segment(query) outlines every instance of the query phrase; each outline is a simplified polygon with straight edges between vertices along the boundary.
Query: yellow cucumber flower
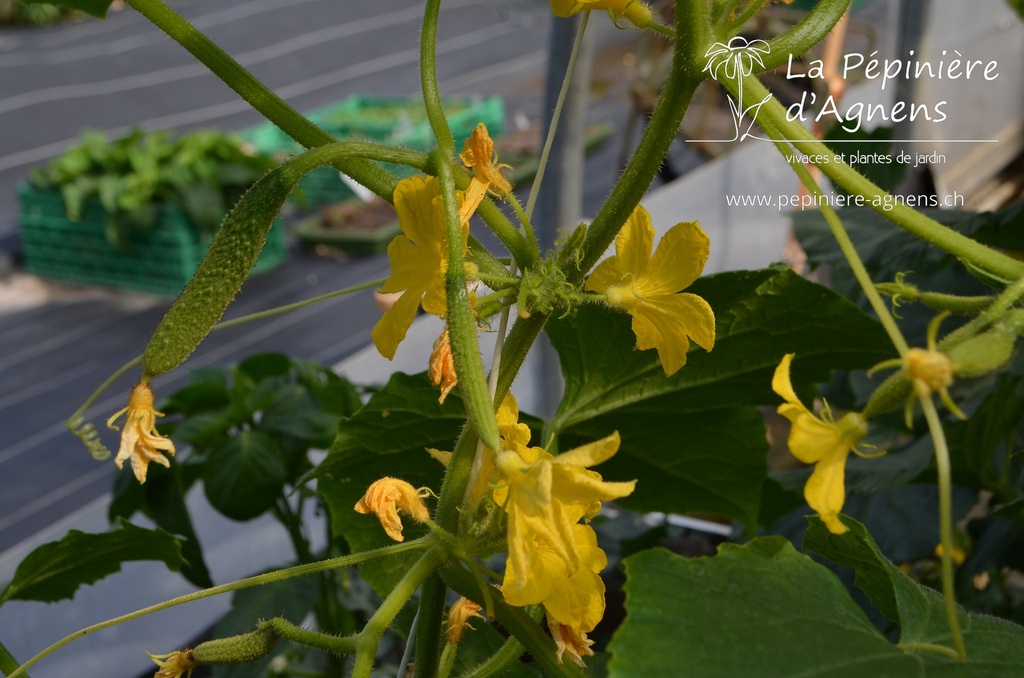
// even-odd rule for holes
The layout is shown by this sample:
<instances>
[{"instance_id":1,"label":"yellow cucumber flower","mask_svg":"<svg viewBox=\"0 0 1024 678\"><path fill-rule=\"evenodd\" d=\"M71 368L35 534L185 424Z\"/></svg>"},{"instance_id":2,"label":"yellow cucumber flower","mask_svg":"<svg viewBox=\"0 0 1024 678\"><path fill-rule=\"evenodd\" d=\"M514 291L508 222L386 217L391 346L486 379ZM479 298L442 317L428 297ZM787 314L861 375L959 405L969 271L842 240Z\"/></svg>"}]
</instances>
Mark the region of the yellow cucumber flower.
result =
<instances>
[{"instance_id":1,"label":"yellow cucumber flower","mask_svg":"<svg viewBox=\"0 0 1024 678\"><path fill-rule=\"evenodd\" d=\"M407 482L396 478L386 477L373 482L363 496L354 506L354 510L361 514L375 513L380 521L383 528L390 538L398 542L404 541L402 521L398 515L399 511L408 515L417 523L425 523L429 518L429 512L422 498L432 494L428 488L417 489Z\"/></svg>"},{"instance_id":2,"label":"yellow cucumber flower","mask_svg":"<svg viewBox=\"0 0 1024 678\"><path fill-rule=\"evenodd\" d=\"M494 149L494 144L484 123L480 123L465 142L463 151L459 156L465 166L474 170L474 176L465 195L465 200L460 210L460 220L467 223L488 192L505 199L511 191L511 184L501 171L512 168L508 165L500 163Z\"/></svg>"},{"instance_id":3,"label":"yellow cucumber flower","mask_svg":"<svg viewBox=\"0 0 1024 678\"><path fill-rule=\"evenodd\" d=\"M469 620L474 617L485 619L480 613L482 606L464 597L460 597L451 607L448 614L446 629L447 641L453 645L457 645L460 641L465 630L470 629Z\"/></svg>"},{"instance_id":4,"label":"yellow cucumber flower","mask_svg":"<svg viewBox=\"0 0 1024 678\"><path fill-rule=\"evenodd\" d=\"M155 418L164 414L154 410L154 395L147 381L139 381L132 390L127 406L108 419L107 426L115 430L119 428L115 422L121 415L126 414L119 450L114 462L120 470L126 460L130 460L133 471L139 483L145 483L149 463L154 462L166 467L170 467L170 462L159 450L163 450L170 455L175 455L174 443L168 438L160 435L155 426Z\"/></svg>"},{"instance_id":5,"label":"yellow cucumber flower","mask_svg":"<svg viewBox=\"0 0 1024 678\"><path fill-rule=\"evenodd\" d=\"M442 389L439 398L439 403L443 404L449 393L457 384L458 380L453 357L451 351L451 346L449 333L447 326L435 342L429 359L428 376L432 383Z\"/></svg>"},{"instance_id":6,"label":"yellow cucumber flower","mask_svg":"<svg viewBox=\"0 0 1024 678\"><path fill-rule=\"evenodd\" d=\"M667 375L672 375L685 364L690 339L706 350L712 350L715 339L715 316L705 299L693 294L680 292L691 284L701 275L709 254L709 238L696 221L676 224L664 235L652 256L655 233L648 211L638 205L616 237L616 255L601 262L587 280L586 288L591 291L606 294L608 306L628 312L632 317L632 329L637 338L637 349L642 350L656 348L663 368Z\"/></svg>"},{"instance_id":7,"label":"yellow cucumber flower","mask_svg":"<svg viewBox=\"0 0 1024 678\"><path fill-rule=\"evenodd\" d=\"M508 517L508 563L503 586L506 600L517 605L537 603L544 590L536 575L542 544L548 570L557 562L568 577L580 570L582 556L573 526L583 517L592 518L600 508L600 502L625 497L633 491L636 482L606 482L598 473L586 469L612 457L619 450L619 435L615 433L605 438L553 457L541 448L520 446L502 451L495 460L495 465L505 484L504 498L495 492L495 501L503 507Z\"/></svg>"},{"instance_id":8,"label":"yellow cucumber flower","mask_svg":"<svg viewBox=\"0 0 1024 678\"><path fill-rule=\"evenodd\" d=\"M394 193L394 202L402 232L387 246L391 274L379 292L384 293L402 292L401 296L376 324L372 336L375 345L384 358L393 359L398 346L405 336L421 303L424 310L442 317L446 311L445 277L448 265L445 222L438 181L434 178L416 176L399 181ZM468 222L462 224L462 251L466 252L468 233Z\"/></svg>"},{"instance_id":9,"label":"yellow cucumber flower","mask_svg":"<svg viewBox=\"0 0 1024 678\"><path fill-rule=\"evenodd\" d=\"M528 571L522 572L516 558L510 557L507 562L502 589L505 600L510 604L520 606L543 603L549 617L561 623L584 632L592 630L600 621L605 611L605 585L599 574L608 564L607 555L598 547L596 533L589 525L575 523L570 526L573 545L579 564L573 573L568 572L563 556L537 533L526 536L534 541L523 549L528 558Z\"/></svg>"},{"instance_id":10,"label":"yellow cucumber flower","mask_svg":"<svg viewBox=\"0 0 1024 678\"><path fill-rule=\"evenodd\" d=\"M653 19L651 11L644 3L637 0L550 0L551 9L553 14L558 17L569 17L581 12L589 10L607 10L613 19L623 18L629 21L636 27L643 28L649 25Z\"/></svg>"},{"instance_id":11,"label":"yellow cucumber flower","mask_svg":"<svg viewBox=\"0 0 1024 678\"><path fill-rule=\"evenodd\" d=\"M192 672L198 665L192 655L192 651L188 649L161 655L155 655L147 652L147 654L153 662L157 664L159 670L155 673L154 678L179 678L182 676L191 676Z\"/></svg>"},{"instance_id":12,"label":"yellow cucumber flower","mask_svg":"<svg viewBox=\"0 0 1024 678\"><path fill-rule=\"evenodd\" d=\"M578 667L585 668L585 663L582 656L594 656L595 652L589 647L594 644L593 640L588 639L586 634L556 621L548 617L548 626L557 649L557 658L560 664L564 653L568 653L569 657Z\"/></svg>"},{"instance_id":13,"label":"yellow cucumber flower","mask_svg":"<svg viewBox=\"0 0 1024 678\"><path fill-rule=\"evenodd\" d=\"M773 375L772 389L787 402L776 410L792 423L788 441L790 452L802 462L816 465L804 488L804 495L810 507L815 510L830 532L837 535L845 533L848 529L838 517L845 500L844 476L846 460L851 451L858 453L857 446L869 430L867 423L859 413L849 412L836 422L828 409L824 410L824 419L818 418L803 405L793 390L790 378L790 364L795 354L786 354Z\"/></svg>"}]
</instances>

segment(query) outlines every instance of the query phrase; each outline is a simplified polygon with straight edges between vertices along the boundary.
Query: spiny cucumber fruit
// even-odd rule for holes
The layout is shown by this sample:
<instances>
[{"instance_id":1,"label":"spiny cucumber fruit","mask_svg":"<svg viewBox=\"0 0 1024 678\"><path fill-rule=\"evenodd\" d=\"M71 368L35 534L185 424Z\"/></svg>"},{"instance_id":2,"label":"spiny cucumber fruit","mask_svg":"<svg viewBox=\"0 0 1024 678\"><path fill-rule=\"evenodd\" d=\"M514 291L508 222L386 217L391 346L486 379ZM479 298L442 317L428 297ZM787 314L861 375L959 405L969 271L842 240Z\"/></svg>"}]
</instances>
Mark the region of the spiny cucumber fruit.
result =
<instances>
[{"instance_id":1,"label":"spiny cucumber fruit","mask_svg":"<svg viewBox=\"0 0 1024 678\"><path fill-rule=\"evenodd\" d=\"M293 159L265 175L243 197L225 219L195 275L161 320L150 339L142 358L143 379L147 380L171 370L186 360L219 320L246 280L266 240L266 234L288 195L303 176L319 166L330 163L352 151L352 143L341 142L318 147Z\"/></svg>"}]
</instances>

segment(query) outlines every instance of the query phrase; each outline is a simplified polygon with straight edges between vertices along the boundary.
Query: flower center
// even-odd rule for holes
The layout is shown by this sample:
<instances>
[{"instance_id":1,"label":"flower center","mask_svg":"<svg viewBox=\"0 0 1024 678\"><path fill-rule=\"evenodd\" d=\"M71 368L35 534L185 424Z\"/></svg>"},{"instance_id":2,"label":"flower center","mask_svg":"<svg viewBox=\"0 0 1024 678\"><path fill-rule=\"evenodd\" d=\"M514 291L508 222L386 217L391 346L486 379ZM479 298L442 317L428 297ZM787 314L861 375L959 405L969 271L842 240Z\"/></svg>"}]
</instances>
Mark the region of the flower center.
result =
<instances>
[{"instance_id":1,"label":"flower center","mask_svg":"<svg viewBox=\"0 0 1024 678\"><path fill-rule=\"evenodd\" d=\"M614 308L629 310L641 302L642 298L637 294L632 285L628 284L610 286L605 292L608 305Z\"/></svg>"},{"instance_id":2,"label":"flower center","mask_svg":"<svg viewBox=\"0 0 1024 678\"><path fill-rule=\"evenodd\" d=\"M953 383L953 364L946 355L938 351L915 348L911 348L907 353L904 360L906 373L911 380L923 383L932 391L940 391Z\"/></svg>"}]
</instances>

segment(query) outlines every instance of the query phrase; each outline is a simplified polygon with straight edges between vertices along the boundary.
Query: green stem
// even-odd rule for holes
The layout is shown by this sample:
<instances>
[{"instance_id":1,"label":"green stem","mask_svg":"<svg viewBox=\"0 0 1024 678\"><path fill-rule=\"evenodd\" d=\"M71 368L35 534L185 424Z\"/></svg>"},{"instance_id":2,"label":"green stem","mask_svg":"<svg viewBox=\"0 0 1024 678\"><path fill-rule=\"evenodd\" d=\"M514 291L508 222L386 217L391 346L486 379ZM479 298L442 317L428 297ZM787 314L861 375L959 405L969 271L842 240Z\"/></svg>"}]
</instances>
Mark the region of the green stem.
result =
<instances>
[{"instance_id":1,"label":"green stem","mask_svg":"<svg viewBox=\"0 0 1024 678\"><path fill-rule=\"evenodd\" d=\"M362 635L340 637L313 631L299 627L280 617L274 617L259 624L258 629L270 629L281 638L334 655L343 655L352 654L368 643Z\"/></svg>"},{"instance_id":2,"label":"green stem","mask_svg":"<svg viewBox=\"0 0 1024 678\"><path fill-rule=\"evenodd\" d=\"M979 333L1000 320L1024 295L1024 274L1019 279L1000 293L989 307L972 320L946 336L938 344L938 348L945 352L962 341Z\"/></svg>"},{"instance_id":3,"label":"green stem","mask_svg":"<svg viewBox=\"0 0 1024 678\"><path fill-rule=\"evenodd\" d=\"M941 565L943 597L948 626L952 637L957 659L964 661L967 655L960 627L955 592L955 584L952 558L954 545L953 541L951 473L951 465L947 443L941 422L933 400L930 394L919 394L922 406L934 443L939 494L940 530L942 549Z\"/></svg>"},{"instance_id":4,"label":"green stem","mask_svg":"<svg viewBox=\"0 0 1024 678\"><path fill-rule=\"evenodd\" d=\"M936 644L923 643L898 643L897 647L906 652L914 652L921 651L937 653L955 659L959 660L960 658L957 652L948 647Z\"/></svg>"},{"instance_id":5,"label":"green stem","mask_svg":"<svg viewBox=\"0 0 1024 678\"><path fill-rule=\"evenodd\" d=\"M582 244L580 258L566 257L566 277L572 283L579 282L603 254L649 187L678 130L681 121L696 88L704 78L702 71L705 51L713 41L708 20L709 5L705 0L676 0L677 34L672 67L653 113L637 148L611 193L593 220Z\"/></svg>"},{"instance_id":6,"label":"green stem","mask_svg":"<svg viewBox=\"0 0 1024 678\"><path fill-rule=\"evenodd\" d=\"M548 676L570 678L582 678L583 672L570 662L559 662L556 657L556 648L550 636L521 608L510 606L502 600L496 600L494 608L497 620L519 641L541 666L544 675ZM469 572L459 565L452 565L441 569L441 575L447 585L461 595L479 603L484 600L483 594L475 577Z\"/></svg>"},{"instance_id":7,"label":"green stem","mask_svg":"<svg viewBox=\"0 0 1024 678\"><path fill-rule=\"evenodd\" d=\"M985 246L971 239L905 205L895 204L889 212L884 209L886 193L857 171L843 162L835 162L835 153L825 144L817 140L800 124L787 120L786 111L778 101L771 97L758 111L758 121L764 130L766 124L774 126L785 139L802 153L810 156L823 155L829 158L830 162L819 165L819 169L834 182L853 194L863 196L867 205L900 227L947 252L964 259L984 270L1009 280L1016 280L1024 276L1024 263ZM769 96L769 92L755 76L743 77L743 88L750 100L759 101ZM734 95L737 88L736 82L722 82Z\"/></svg>"},{"instance_id":8,"label":"green stem","mask_svg":"<svg viewBox=\"0 0 1024 678\"><path fill-rule=\"evenodd\" d=\"M435 545L428 549L405 574L374 613L360 634L361 641L352 673L353 678L368 678L371 674L378 644L385 631L389 628L393 620L420 586L444 561L444 553Z\"/></svg>"},{"instance_id":9,"label":"green stem","mask_svg":"<svg viewBox=\"0 0 1024 678\"><path fill-rule=\"evenodd\" d=\"M18 678L25 675L26 670L57 650L77 639L104 629L183 604L234 591L337 568L348 567L379 558L419 551L429 548L430 543L424 538L373 550L308 564L286 568L194 592L152 605L133 612L86 627L67 636L46 648L16 669L8 678Z\"/></svg>"},{"instance_id":10,"label":"green stem","mask_svg":"<svg viewBox=\"0 0 1024 678\"><path fill-rule=\"evenodd\" d=\"M775 142L776 147L786 159L809 193L819 199L820 209L840 247L864 293L901 357L905 355L909 348L905 339L865 267L838 215L823 197L823 192L803 164L790 157L791 153L778 129L770 121L762 124L762 128Z\"/></svg>"},{"instance_id":11,"label":"green stem","mask_svg":"<svg viewBox=\"0 0 1024 678\"><path fill-rule=\"evenodd\" d=\"M570 57L548 129L544 145L539 159L537 171L530 190L525 208L525 224L532 216L543 180L557 128L568 92L571 80L590 16L590 11L584 11L576 35Z\"/></svg>"},{"instance_id":12,"label":"green stem","mask_svg":"<svg viewBox=\"0 0 1024 678\"><path fill-rule=\"evenodd\" d=\"M651 22L644 27L671 39L676 39L676 34L674 30L655 21Z\"/></svg>"},{"instance_id":13,"label":"green stem","mask_svg":"<svg viewBox=\"0 0 1024 678\"><path fill-rule=\"evenodd\" d=\"M264 319L292 311L336 297L382 286L387 279L382 278L369 281L339 290L334 291L300 301L266 310L242 316L215 324L210 331L226 329L235 326L256 320Z\"/></svg>"},{"instance_id":14,"label":"green stem","mask_svg":"<svg viewBox=\"0 0 1024 678\"><path fill-rule=\"evenodd\" d=\"M911 284L899 282L879 283L874 286L882 294L892 297L894 306L902 301L913 302L918 302L935 310L967 315L975 315L983 311L995 301L995 296L963 296L925 291L921 291Z\"/></svg>"},{"instance_id":15,"label":"green stem","mask_svg":"<svg viewBox=\"0 0 1024 678\"><path fill-rule=\"evenodd\" d=\"M451 131L446 120L437 81L436 62L436 51L437 31L441 0L426 0L424 18L421 37L420 64L421 86L428 119L438 145L448 159L454 155L454 142Z\"/></svg>"},{"instance_id":16,"label":"green stem","mask_svg":"<svg viewBox=\"0 0 1024 678\"><path fill-rule=\"evenodd\" d=\"M432 678L435 674L440 661L442 645L443 626L442 622L447 594L447 587L440 577L435 573L423 583L420 596L420 602L417 614L418 624L415 637L416 664L416 677L421 678Z\"/></svg>"},{"instance_id":17,"label":"green stem","mask_svg":"<svg viewBox=\"0 0 1024 678\"><path fill-rule=\"evenodd\" d=\"M509 674L513 665L525 651L524 645L513 636L507 639L500 649L486 660L472 669L462 674L459 678L489 678L493 676L504 676Z\"/></svg>"},{"instance_id":18,"label":"green stem","mask_svg":"<svg viewBox=\"0 0 1024 678\"><path fill-rule=\"evenodd\" d=\"M1 642L0 645L0 671L5 676L9 675L18 668L19 663ZM28 678L27 674L23 674L27 678Z\"/></svg>"},{"instance_id":19,"label":"green stem","mask_svg":"<svg viewBox=\"0 0 1024 678\"><path fill-rule=\"evenodd\" d=\"M205 65L244 100L304 147L311 148L336 141L333 137L316 126L274 93L204 35L160 0L126 0L128 4L166 33ZM388 196L393 192L395 180L393 175L371 161L360 158L337 158L332 165L382 197Z\"/></svg>"},{"instance_id":20,"label":"green stem","mask_svg":"<svg viewBox=\"0 0 1024 678\"><path fill-rule=\"evenodd\" d=\"M509 192L508 200L520 221L522 228L531 247L531 249L539 254L539 247L530 217L524 210L514 193ZM521 260L520 265L525 268L534 262L522 262Z\"/></svg>"},{"instance_id":21,"label":"green stem","mask_svg":"<svg viewBox=\"0 0 1024 678\"><path fill-rule=\"evenodd\" d=\"M459 387L471 422L483 442L494 450L499 448L499 434L478 345L476 325L466 286L465 268L461 264L464 258L462 239L462 227L459 218L452 168L448 163L438 162L437 167L447 230L448 265L446 275L446 314L452 350L452 355L459 381Z\"/></svg>"}]
</instances>

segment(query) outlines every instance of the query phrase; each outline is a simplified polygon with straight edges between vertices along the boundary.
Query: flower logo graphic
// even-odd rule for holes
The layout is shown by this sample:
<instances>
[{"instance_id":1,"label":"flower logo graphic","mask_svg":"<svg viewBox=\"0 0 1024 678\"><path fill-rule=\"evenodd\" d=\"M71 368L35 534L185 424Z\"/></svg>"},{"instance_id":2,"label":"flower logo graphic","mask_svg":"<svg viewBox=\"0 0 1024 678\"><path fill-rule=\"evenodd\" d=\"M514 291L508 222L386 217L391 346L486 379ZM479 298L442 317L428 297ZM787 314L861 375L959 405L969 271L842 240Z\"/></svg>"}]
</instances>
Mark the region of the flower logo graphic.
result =
<instances>
[{"instance_id":1,"label":"flower logo graphic","mask_svg":"<svg viewBox=\"0 0 1024 678\"><path fill-rule=\"evenodd\" d=\"M770 99L770 95L746 109L743 105L743 77L752 75L755 63L764 70L762 55L770 54L770 45L761 39L749 40L741 36L735 36L726 44L715 42L706 52L704 57L708 60L704 69L713 79L718 80L721 73L728 80L738 80L738 96L735 102L730 99L730 107L733 113L735 134L732 139L718 141L727 142L743 140L749 137L760 138L750 133L756 119L757 113L761 106ZM751 121L741 136L740 129L743 117L749 114Z\"/></svg>"}]
</instances>

